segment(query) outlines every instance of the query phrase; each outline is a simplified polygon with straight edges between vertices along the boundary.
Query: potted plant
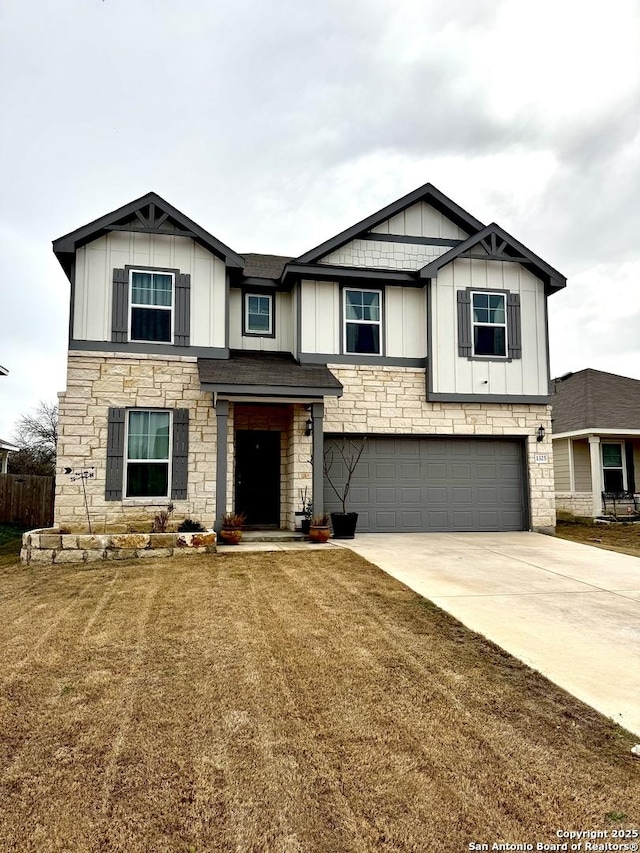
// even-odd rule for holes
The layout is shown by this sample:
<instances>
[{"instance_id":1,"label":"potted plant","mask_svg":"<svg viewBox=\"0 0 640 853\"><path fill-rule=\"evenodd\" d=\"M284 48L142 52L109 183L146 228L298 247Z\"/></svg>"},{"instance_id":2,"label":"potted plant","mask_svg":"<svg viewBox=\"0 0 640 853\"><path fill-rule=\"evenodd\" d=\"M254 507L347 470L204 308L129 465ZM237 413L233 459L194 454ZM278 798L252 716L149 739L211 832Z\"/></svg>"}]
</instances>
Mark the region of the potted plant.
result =
<instances>
[{"instance_id":1,"label":"potted plant","mask_svg":"<svg viewBox=\"0 0 640 853\"><path fill-rule=\"evenodd\" d=\"M358 516L358 512L347 512L347 502L350 490L352 479L365 447L366 436L358 440L345 437L340 440L334 440L326 449L324 455L324 472L326 479L341 503L342 511L331 513L331 520L333 528L333 537L337 539L354 539ZM344 478L340 484L336 484L336 479L330 473L337 456L341 462L344 473Z\"/></svg>"},{"instance_id":2,"label":"potted plant","mask_svg":"<svg viewBox=\"0 0 640 853\"><path fill-rule=\"evenodd\" d=\"M246 517L243 513L237 513L231 512L222 516L222 524L219 535L220 540L226 544L238 544L242 538L242 530Z\"/></svg>"},{"instance_id":3,"label":"potted plant","mask_svg":"<svg viewBox=\"0 0 640 853\"><path fill-rule=\"evenodd\" d=\"M308 534L312 515L312 504L310 498L308 498L308 490L306 486L305 488L299 490L301 509L294 513L296 530L301 530L304 534Z\"/></svg>"},{"instance_id":4,"label":"potted plant","mask_svg":"<svg viewBox=\"0 0 640 853\"><path fill-rule=\"evenodd\" d=\"M312 542L325 543L330 537L331 533L329 525L329 516L327 514L314 516L310 521L309 536Z\"/></svg>"}]
</instances>

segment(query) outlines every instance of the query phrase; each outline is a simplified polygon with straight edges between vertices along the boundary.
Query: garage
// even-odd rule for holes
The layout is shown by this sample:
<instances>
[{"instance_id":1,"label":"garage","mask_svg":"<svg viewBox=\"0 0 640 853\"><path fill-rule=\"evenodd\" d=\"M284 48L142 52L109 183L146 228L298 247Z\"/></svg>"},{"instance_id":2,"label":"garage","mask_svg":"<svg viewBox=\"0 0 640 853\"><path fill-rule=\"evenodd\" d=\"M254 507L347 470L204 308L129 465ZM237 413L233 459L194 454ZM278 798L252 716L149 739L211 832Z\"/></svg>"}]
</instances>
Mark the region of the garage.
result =
<instances>
[{"instance_id":1,"label":"garage","mask_svg":"<svg viewBox=\"0 0 640 853\"><path fill-rule=\"evenodd\" d=\"M353 477L347 509L359 513L358 530L362 532L416 532L511 531L527 529L528 523L525 482L524 441L516 438L472 438L397 436L367 436L362 455ZM343 436L325 436L325 460L334 459L328 474L340 492L346 479L346 468L340 453ZM341 507L325 473L324 498L326 512L340 511ZM348 436L358 447L362 439L355 436Z\"/></svg>"}]
</instances>

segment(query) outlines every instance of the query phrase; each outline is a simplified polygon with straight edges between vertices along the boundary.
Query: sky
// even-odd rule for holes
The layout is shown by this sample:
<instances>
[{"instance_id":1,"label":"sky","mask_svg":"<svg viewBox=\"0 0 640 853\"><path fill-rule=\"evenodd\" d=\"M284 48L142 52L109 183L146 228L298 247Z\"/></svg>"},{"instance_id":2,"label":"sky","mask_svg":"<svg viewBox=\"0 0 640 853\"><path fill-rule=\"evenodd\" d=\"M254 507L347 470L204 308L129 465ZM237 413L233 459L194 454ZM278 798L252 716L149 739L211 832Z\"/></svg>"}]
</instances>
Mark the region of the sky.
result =
<instances>
[{"instance_id":1,"label":"sky","mask_svg":"<svg viewBox=\"0 0 640 853\"><path fill-rule=\"evenodd\" d=\"M590 367L640 379L640 4L635 0L615 0L607 5L592 0L303 0L62 0L2 0L0 16L0 364L11 372L0 380L0 438L11 439L17 418L64 389L70 285L51 251L51 241L152 190L235 250L296 256L428 181L481 221L497 223L568 278L568 288L549 299L551 376Z\"/></svg>"}]
</instances>

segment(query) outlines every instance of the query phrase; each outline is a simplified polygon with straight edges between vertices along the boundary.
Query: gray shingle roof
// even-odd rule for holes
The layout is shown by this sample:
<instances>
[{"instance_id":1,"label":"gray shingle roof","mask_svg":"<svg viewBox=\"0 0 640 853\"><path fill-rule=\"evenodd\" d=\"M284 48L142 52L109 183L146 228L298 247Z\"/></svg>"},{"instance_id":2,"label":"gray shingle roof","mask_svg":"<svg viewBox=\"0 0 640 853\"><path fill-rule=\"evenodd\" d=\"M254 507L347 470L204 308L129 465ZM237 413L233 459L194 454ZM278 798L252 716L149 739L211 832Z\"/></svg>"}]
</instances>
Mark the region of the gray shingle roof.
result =
<instances>
[{"instance_id":1,"label":"gray shingle roof","mask_svg":"<svg viewBox=\"0 0 640 853\"><path fill-rule=\"evenodd\" d=\"M325 365L301 365L289 354L232 351L229 359L214 359L198 358L199 379L203 386L208 386L216 390L225 390L231 393L242 393L244 388L245 393L270 395L288 394L295 395L300 392L309 396L318 396L325 394L340 396L342 392L342 385Z\"/></svg>"},{"instance_id":2,"label":"gray shingle roof","mask_svg":"<svg viewBox=\"0 0 640 853\"><path fill-rule=\"evenodd\" d=\"M640 429L640 380L629 378L592 369L587 369L553 380L554 395L552 399L553 413L553 433L560 433L591 429L606 429L621 430Z\"/></svg>"},{"instance_id":3,"label":"gray shingle roof","mask_svg":"<svg viewBox=\"0 0 640 853\"><path fill-rule=\"evenodd\" d=\"M285 266L293 258L281 256L248 253L243 255L245 260L244 275L250 277L273 279L279 279Z\"/></svg>"}]
</instances>

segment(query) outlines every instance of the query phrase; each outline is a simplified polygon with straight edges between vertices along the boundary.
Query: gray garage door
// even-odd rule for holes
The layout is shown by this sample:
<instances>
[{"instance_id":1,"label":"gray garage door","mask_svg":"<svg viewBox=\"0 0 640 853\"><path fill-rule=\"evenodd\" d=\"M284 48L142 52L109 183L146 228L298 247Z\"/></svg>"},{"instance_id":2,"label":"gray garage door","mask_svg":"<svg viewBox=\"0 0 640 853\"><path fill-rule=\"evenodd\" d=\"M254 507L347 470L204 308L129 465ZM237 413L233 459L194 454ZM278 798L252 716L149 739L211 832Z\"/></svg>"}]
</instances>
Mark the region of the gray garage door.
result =
<instances>
[{"instance_id":1,"label":"gray garage door","mask_svg":"<svg viewBox=\"0 0 640 853\"><path fill-rule=\"evenodd\" d=\"M477 531L505 531L527 529L523 474L523 443L517 439L408 437L375 437L367 437L364 451L352 481L348 509L359 513L358 530L364 532ZM326 437L325 450L334 455L330 476L340 489L345 477L345 471L338 448L341 443L340 437ZM340 505L325 476L324 498L326 511L340 511Z\"/></svg>"}]
</instances>

